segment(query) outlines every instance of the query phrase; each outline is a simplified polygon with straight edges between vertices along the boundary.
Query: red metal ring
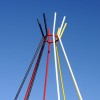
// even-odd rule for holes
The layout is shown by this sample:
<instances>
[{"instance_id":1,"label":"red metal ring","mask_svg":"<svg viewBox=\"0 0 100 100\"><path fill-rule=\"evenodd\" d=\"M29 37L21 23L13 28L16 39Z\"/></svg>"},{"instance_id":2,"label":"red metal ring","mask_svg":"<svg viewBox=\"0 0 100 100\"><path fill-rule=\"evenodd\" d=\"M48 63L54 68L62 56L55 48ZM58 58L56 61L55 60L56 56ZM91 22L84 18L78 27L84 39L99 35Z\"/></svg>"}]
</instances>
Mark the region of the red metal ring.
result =
<instances>
[{"instance_id":1,"label":"red metal ring","mask_svg":"<svg viewBox=\"0 0 100 100\"><path fill-rule=\"evenodd\" d=\"M59 40L57 35L55 33L55 42L58 42ZM52 44L53 42L53 40L47 40L49 39L45 40L46 42ZM53 37L53 34L49 34L48 36L47 34L47 37ZM44 36L44 40L46 37L46 36Z\"/></svg>"}]
</instances>

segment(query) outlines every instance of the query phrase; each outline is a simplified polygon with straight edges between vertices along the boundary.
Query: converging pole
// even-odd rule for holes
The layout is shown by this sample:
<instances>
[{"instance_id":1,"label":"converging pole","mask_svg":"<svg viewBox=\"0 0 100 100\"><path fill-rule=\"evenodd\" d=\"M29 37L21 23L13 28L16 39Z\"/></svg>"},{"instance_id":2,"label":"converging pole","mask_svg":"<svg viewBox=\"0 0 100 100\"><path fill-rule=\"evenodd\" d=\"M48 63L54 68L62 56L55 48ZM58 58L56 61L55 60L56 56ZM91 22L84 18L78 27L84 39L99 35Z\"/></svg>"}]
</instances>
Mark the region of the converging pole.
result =
<instances>
[{"instance_id":1,"label":"converging pole","mask_svg":"<svg viewBox=\"0 0 100 100\"><path fill-rule=\"evenodd\" d=\"M30 71L34 62L34 60L35 60L38 53L42 45L44 40L42 39L44 38L42 38L37 48L35 53L29 66L23 79L20 86L14 99L15 100L17 100L20 93L25 82Z\"/></svg>"},{"instance_id":2,"label":"converging pole","mask_svg":"<svg viewBox=\"0 0 100 100\"><path fill-rule=\"evenodd\" d=\"M46 91L48 78L48 70L50 58L50 30L48 30L48 51L47 56L46 67L46 71L45 78L44 87L43 100L46 100Z\"/></svg>"},{"instance_id":3,"label":"converging pole","mask_svg":"<svg viewBox=\"0 0 100 100\"><path fill-rule=\"evenodd\" d=\"M25 95L24 100L28 100L30 95L31 90L33 85L33 83L35 79L35 78L39 65L43 52L45 44L45 39L44 41L40 51L36 64L32 74L31 79L29 84Z\"/></svg>"},{"instance_id":4,"label":"converging pole","mask_svg":"<svg viewBox=\"0 0 100 100\"><path fill-rule=\"evenodd\" d=\"M53 44L54 50L54 54L55 66L56 79L57 89L58 100L60 100L60 91L59 86L58 75L57 62L56 55L55 42L55 35L54 37L55 30L56 18L56 13L54 14L54 18L53 31L53 42L54 46Z\"/></svg>"},{"instance_id":5,"label":"converging pole","mask_svg":"<svg viewBox=\"0 0 100 100\"><path fill-rule=\"evenodd\" d=\"M66 53L62 42L60 37L60 33L62 29L64 23L65 17L64 17L61 25L60 30L58 34L58 36L62 50L63 50L64 56L66 60L70 73L75 87L79 98L79 100L82 100L82 97L80 92L76 81L72 70L70 64Z\"/></svg>"},{"instance_id":6,"label":"converging pole","mask_svg":"<svg viewBox=\"0 0 100 100\"><path fill-rule=\"evenodd\" d=\"M62 72L60 62L60 58L58 52L58 47L56 42L56 50L57 60L58 66L60 77L60 81L62 89L63 100L66 100L65 89L64 88L64 84L62 76Z\"/></svg>"}]
</instances>

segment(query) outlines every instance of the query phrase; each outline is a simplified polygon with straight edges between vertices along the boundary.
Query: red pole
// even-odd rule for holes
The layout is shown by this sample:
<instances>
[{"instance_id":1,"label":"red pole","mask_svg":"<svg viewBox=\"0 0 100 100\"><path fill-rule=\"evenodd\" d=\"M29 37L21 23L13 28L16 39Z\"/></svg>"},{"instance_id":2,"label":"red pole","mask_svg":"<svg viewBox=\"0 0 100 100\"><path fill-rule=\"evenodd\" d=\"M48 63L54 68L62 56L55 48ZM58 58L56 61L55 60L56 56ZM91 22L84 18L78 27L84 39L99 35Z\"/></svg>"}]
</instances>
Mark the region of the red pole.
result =
<instances>
[{"instance_id":1,"label":"red pole","mask_svg":"<svg viewBox=\"0 0 100 100\"><path fill-rule=\"evenodd\" d=\"M48 43L47 41L48 45L48 51L47 55L46 68L45 80L44 85L44 89L43 100L46 100L46 90L47 86L48 74L48 70L50 58L50 30L48 30L48 36L47 34L48 38Z\"/></svg>"},{"instance_id":2,"label":"red pole","mask_svg":"<svg viewBox=\"0 0 100 100\"><path fill-rule=\"evenodd\" d=\"M45 38L44 41L39 54L36 64L31 77L30 82L27 89L24 99L24 100L28 100L30 95L31 90L33 85L33 83L35 79L36 74L38 69L41 58L44 48L45 44Z\"/></svg>"}]
</instances>

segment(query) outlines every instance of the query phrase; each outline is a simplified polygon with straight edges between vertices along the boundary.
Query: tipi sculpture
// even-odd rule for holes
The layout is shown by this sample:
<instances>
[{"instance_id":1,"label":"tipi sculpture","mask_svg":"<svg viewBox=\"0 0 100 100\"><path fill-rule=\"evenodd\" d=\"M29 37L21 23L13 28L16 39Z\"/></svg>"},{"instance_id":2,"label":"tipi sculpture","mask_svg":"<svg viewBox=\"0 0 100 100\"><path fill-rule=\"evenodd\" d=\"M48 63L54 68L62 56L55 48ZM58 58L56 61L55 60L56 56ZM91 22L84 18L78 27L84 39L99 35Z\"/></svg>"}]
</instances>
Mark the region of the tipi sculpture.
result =
<instances>
[{"instance_id":1,"label":"tipi sculpture","mask_svg":"<svg viewBox=\"0 0 100 100\"><path fill-rule=\"evenodd\" d=\"M46 69L45 78L44 85L43 100L46 100L46 92L48 77L48 70L50 58L50 48L51 44L53 44L54 54L55 70L56 76L56 80L57 92L58 100L61 100L60 95L61 95L60 92L59 86L58 73L60 77L60 81L62 89L63 100L66 100L66 98L64 86L62 75L62 72L60 64L60 59L58 50L58 46L57 42L59 42L61 46L66 62L71 76L73 82L78 96L79 100L82 100L82 97L80 92L76 81L71 67L66 53L62 42L61 38L67 25L67 23L64 24L66 18L64 15L64 18L63 18L61 26L58 29L58 31L56 35L55 33L56 21L56 17L57 15L55 11L54 17L53 30L52 34L51 35L50 30L51 29L47 28L46 18L44 13L43 15L45 28L46 33L45 35L42 29L42 27L38 19L37 20L42 36L42 39L41 39L39 44L34 55L30 64L23 79L21 84L14 99L15 100L17 100L24 84L31 69L34 62L37 56L37 58L36 63L32 74L31 77L26 93L24 97L24 100L29 100L30 95L35 79L39 66L41 59L46 43L48 44L48 48L46 63ZM53 39L50 38L53 37Z\"/></svg>"}]
</instances>

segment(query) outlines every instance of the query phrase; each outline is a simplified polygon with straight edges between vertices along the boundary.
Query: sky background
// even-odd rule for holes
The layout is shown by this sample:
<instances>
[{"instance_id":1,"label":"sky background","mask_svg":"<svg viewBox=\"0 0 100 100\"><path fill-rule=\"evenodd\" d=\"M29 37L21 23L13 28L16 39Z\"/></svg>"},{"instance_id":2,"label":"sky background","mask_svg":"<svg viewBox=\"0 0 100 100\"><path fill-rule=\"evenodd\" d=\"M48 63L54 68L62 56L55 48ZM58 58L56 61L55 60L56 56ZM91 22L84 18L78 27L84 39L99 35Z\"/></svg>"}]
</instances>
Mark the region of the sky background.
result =
<instances>
[{"instance_id":1,"label":"sky background","mask_svg":"<svg viewBox=\"0 0 100 100\"><path fill-rule=\"evenodd\" d=\"M52 0L0 0L0 100L14 100L15 96L28 67L35 51L41 38L41 34L36 20L38 17L45 33L44 27L43 18L42 14L45 13L47 18L47 24L52 34L54 12L57 12L56 32L62 21L63 16L66 15L66 21L68 24L67 28L64 33L62 37L62 41L69 59L71 65L77 82L81 93L84 100L100 100L100 1L98 0L60 0L56 1ZM43 96L43 90L45 71L46 60L47 50L47 44L46 44L42 58L40 64L36 77L32 90L30 97L30 100L42 100ZM78 100L77 94L74 87L70 74L59 43L58 42L61 60L61 64L65 89L66 98L69 100ZM56 83L54 63L53 47L51 44L51 52L49 68L49 73L47 89L47 100L57 100ZM34 65L33 65L32 69L20 94L18 100L23 100L26 91L31 75ZM63 100L62 95L61 96L61 100Z\"/></svg>"}]
</instances>

